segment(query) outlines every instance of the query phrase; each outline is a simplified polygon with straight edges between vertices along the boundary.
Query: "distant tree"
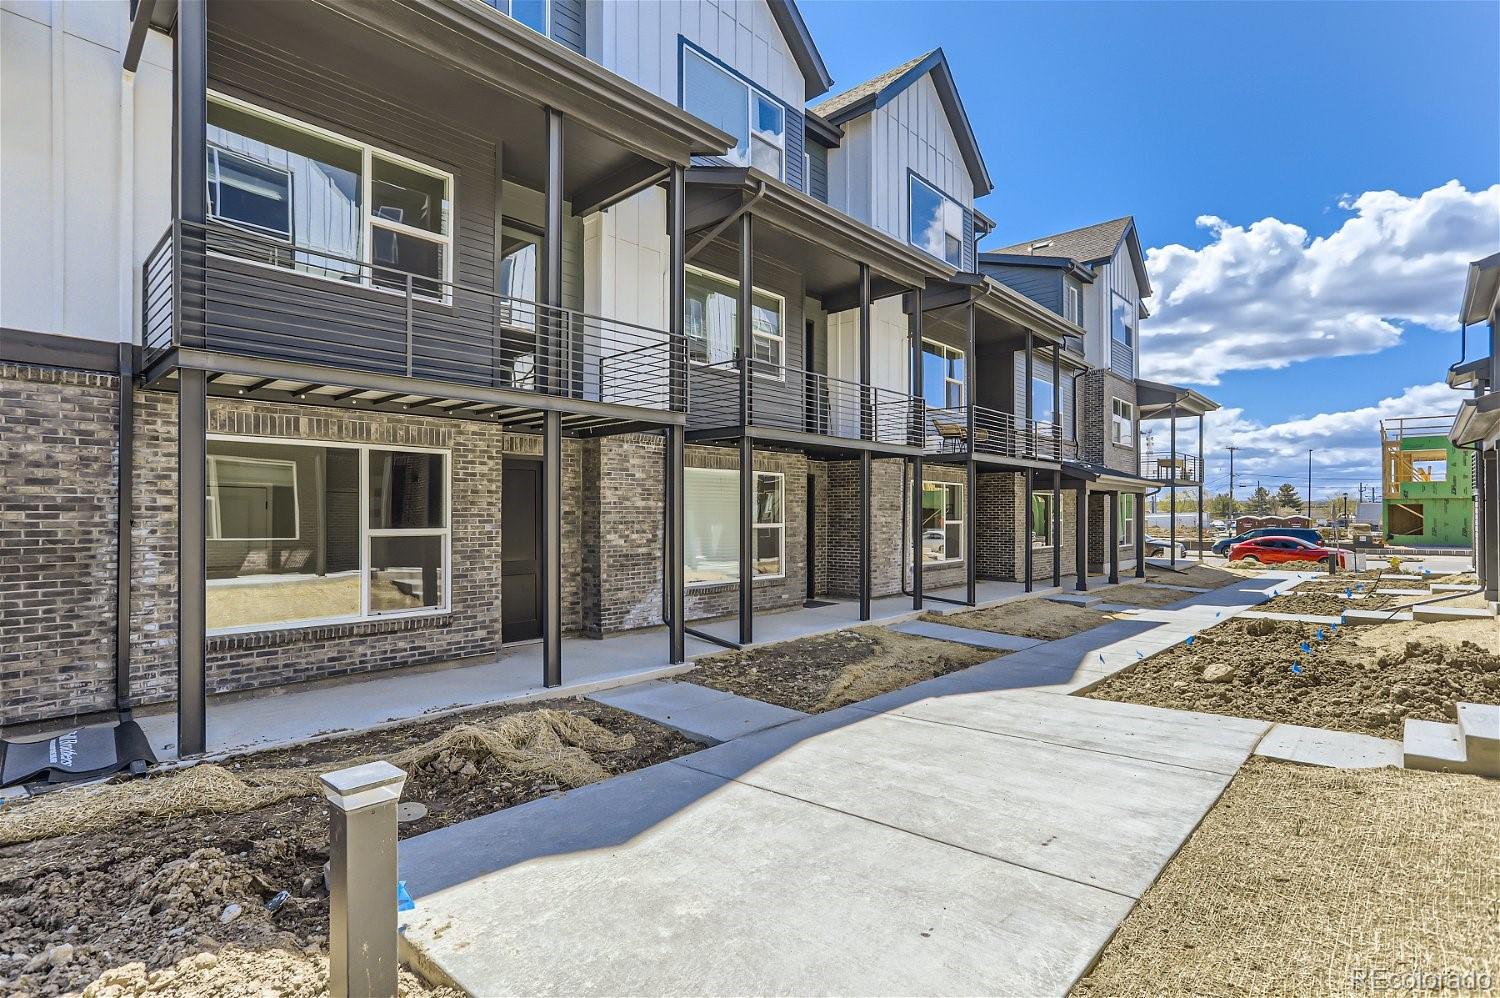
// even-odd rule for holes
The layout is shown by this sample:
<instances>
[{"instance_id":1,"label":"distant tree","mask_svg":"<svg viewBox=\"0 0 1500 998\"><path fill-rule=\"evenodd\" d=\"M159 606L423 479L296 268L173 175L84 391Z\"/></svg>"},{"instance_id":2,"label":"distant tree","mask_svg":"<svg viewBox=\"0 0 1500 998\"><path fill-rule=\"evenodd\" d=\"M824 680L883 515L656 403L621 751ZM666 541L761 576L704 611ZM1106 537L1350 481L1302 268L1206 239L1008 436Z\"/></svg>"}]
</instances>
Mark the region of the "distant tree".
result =
<instances>
[{"instance_id":1,"label":"distant tree","mask_svg":"<svg viewBox=\"0 0 1500 998\"><path fill-rule=\"evenodd\" d=\"M1290 483L1283 483L1279 487L1275 496L1275 504L1283 509L1299 513L1303 508L1303 500L1294 485Z\"/></svg>"},{"instance_id":2,"label":"distant tree","mask_svg":"<svg viewBox=\"0 0 1500 998\"><path fill-rule=\"evenodd\" d=\"M1262 486L1257 486L1248 501L1248 506L1252 514L1259 516L1271 515L1272 510L1272 497L1270 492Z\"/></svg>"},{"instance_id":3,"label":"distant tree","mask_svg":"<svg viewBox=\"0 0 1500 998\"><path fill-rule=\"evenodd\" d=\"M1208 502L1209 513L1215 518L1227 520L1233 518L1237 511L1237 505L1231 496L1227 493L1220 493L1213 496Z\"/></svg>"}]
</instances>

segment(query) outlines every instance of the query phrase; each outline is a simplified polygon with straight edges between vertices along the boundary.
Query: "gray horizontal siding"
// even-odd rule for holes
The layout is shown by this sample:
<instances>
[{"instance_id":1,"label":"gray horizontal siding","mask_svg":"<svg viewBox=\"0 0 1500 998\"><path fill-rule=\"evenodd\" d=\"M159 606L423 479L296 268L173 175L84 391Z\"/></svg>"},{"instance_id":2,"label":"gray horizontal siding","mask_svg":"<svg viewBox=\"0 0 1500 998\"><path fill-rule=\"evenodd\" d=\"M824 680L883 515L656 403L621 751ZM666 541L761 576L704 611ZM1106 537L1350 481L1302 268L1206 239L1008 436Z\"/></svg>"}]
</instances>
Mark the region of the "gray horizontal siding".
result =
<instances>
[{"instance_id":1,"label":"gray horizontal siding","mask_svg":"<svg viewBox=\"0 0 1500 998\"><path fill-rule=\"evenodd\" d=\"M827 149L820 144L814 142L807 145L809 167L808 194L825 203L829 201L828 184L828 168Z\"/></svg>"},{"instance_id":2,"label":"gray horizontal siding","mask_svg":"<svg viewBox=\"0 0 1500 998\"><path fill-rule=\"evenodd\" d=\"M785 119L785 180L788 185L800 191L806 191L806 180L804 176L804 158L805 122L803 114L795 109L788 107Z\"/></svg>"},{"instance_id":3,"label":"gray horizontal siding","mask_svg":"<svg viewBox=\"0 0 1500 998\"><path fill-rule=\"evenodd\" d=\"M1134 379L1133 348L1111 337L1109 341L1110 345L1110 368L1117 374L1123 378Z\"/></svg>"},{"instance_id":4,"label":"gray horizontal siding","mask_svg":"<svg viewBox=\"0 0 1500 998\"><path fill-rule=\"evenodd\" d=\"M985 264L982 269L984 273L1059 315L1063 314L1062 285L1061 272L1054 268Z\"/></svg>"},{"instance_id":5,"label":"gray horizontal siding","mask_svg":"<svg viewBox=\"0 0 1500 998\"><path fill-rule=\"evenodd\" d=\"M552 39L580 54L585 54L585 0L552 0L551 21Z\"/></svg>"}]
</instances>

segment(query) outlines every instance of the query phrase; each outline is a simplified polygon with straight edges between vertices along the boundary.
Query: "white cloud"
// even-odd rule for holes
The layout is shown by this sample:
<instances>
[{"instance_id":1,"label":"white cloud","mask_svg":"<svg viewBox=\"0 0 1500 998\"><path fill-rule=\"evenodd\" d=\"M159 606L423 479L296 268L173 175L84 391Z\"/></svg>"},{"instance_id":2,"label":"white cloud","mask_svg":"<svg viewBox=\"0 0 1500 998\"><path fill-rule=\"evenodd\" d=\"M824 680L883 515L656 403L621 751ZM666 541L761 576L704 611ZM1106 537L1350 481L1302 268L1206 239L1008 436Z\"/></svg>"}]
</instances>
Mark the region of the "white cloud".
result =
<instances>
[{"instance_id":1,"label":"white cloud","mask_svg":"<svg viewBox=\"0 0 1500 998\"><path fill-rule=\"evenodd\" d=\"M1213 238L1198 250L1177 244L1148 250L1147 265L1156 295L1148 301L1154 315L1141 326L1143 375L1178 383L1214 384L1228 371L1282 367L1306 359L1372 353L1396 344L1406 323L1454 329L1467 264L1500 249L1500 184L1472 193L1455 180L1413 198L1385 190L1341 198L1338 208L1352 213L1334 233L1310 239L1302 226L1269 217L1242 227L1208 214L1196 220Z\"/></svg>"},{"instance_id":2,"label":"white cloud","mask_svg":"<svg viewBox=\"0 0 1500 998\"><path fill-rule=\"evenodd\" d=\"M1304 492L1309 448L1314 450L1314 494L1319 498L1344 490L1355 493L1361 481L1378 490L1380 479L1380 420L1406 416L1431 416L1455 413L1463 396L1441 381L1408 387L1400 395L1352 410L1317 414L1266 425L1249 418L1242 408L1227 408L1209 414L1205 419L1206 487L1214 493L1228 491L1228 446L1236 445L1235 472L1242 500L1258 480L1274 492L1276 485L1289 480Z\"/></svg>"}]
</instances>

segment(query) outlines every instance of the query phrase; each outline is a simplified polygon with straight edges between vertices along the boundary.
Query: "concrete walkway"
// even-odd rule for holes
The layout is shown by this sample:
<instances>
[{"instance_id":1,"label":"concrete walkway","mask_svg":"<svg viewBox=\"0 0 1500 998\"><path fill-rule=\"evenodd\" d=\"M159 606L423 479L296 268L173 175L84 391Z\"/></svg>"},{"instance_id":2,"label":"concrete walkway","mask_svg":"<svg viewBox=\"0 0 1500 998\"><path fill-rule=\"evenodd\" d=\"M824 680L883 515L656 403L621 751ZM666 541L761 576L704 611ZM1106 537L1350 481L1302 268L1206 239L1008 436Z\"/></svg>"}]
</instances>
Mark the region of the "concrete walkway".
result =
<instances>
[{"instance_id":1,"label":"concrete walkway","mask_svg":"<svg viewBox=\"0 0 1500 998\"><path fill-rule=\"evenodd\" d=\"M1265 598L1252 584L1232 588L1029 648L850 707L785 723L655 767L413 838L400 847L401 874L417 903L403 918L406 957L478 994L1062 994L1070 989L1271 726L1263 722L1064 696Z\"/></svg>"},{"instance_id":2,"label":"concrete walkway","mask_svg":"<svg viewBox=\"0 0 1500 998\"><path fill-rule=\"evenodd\" d=\"M693 740L712 745L808 716L802 712L689 682L655 680L590 694L588 698L635 714L677 731Z\"/></svg>"}]
</instances>

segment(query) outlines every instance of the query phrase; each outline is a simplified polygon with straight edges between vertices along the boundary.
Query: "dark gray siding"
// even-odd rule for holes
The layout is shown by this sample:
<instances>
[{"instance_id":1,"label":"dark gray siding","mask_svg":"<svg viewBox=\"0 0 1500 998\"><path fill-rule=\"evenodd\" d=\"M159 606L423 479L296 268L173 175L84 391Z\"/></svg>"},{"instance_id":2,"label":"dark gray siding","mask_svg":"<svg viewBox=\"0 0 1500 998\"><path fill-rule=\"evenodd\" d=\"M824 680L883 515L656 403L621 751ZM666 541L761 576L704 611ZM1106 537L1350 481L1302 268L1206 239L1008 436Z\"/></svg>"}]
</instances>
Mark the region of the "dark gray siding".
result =
<instances>
[{"instance_id":1,"label":"dark gray siding","mask_svg":"<svg viewBox=\"0 0 1500 998\"><path fill-rule=\"evenodd\" d=\"M1122 343L1112 337L1109 341L1110 347L1111 369L1122 377L1128 379L1133 379L1134 375L1133 362L1133 351L1131 346Z\"/></svg>"},{"instance_id":2,"label":"dark gray siding","mask_svg":"<svg viewBox=\"0 0 1500 998\"><path fill-rule=\"evenodd\" d=\"M974 212L968 208L964 208L964 239L961 271L974 273L976 269L976 237Z\"/></svg>"},{"instance_id":3,"label":"dark gray siding","mask_svg":"<svg viewBox=\"0 0 1500 998\"><path fill-rule=\"evenodd\" d=\"M788 107L785 122L785 180L788 185L800 191L806 191L806 181L804 175L804 158L805 122L803 113Z\"/></svg>"},{"instance_id":4,"label":"dark gray siding","mask_svg":"<svg viewBox=\"0 0 1500 998\"><path fill-rule=\"evenodd\" d=\"M809 168L808 186L807 190L810 195L825 203L829 201L827 148L815 142L809 142L807 146Z\"/></svg>"},{"instance_id":5,"label":"dark gray siding","mask_svg":"<svg viewBox=\"0 0 1500 998\"><path fill-rule=\"evenodd\" d=\"M1063 311L1061 271L1054 268L987 264L982 267L983 272L996 280L1060 315Z\"/></svg>"},{"instance_id":6,"label":"dark gray siding","mask_svg":"<svg viewBox=\"0 0 1500 998\"><path fill-rule=\"evenodd\" d=\"M551 23L552 39L580 54L585 54L585 0L552 0Z\"/></svg>"}]
</instances>

